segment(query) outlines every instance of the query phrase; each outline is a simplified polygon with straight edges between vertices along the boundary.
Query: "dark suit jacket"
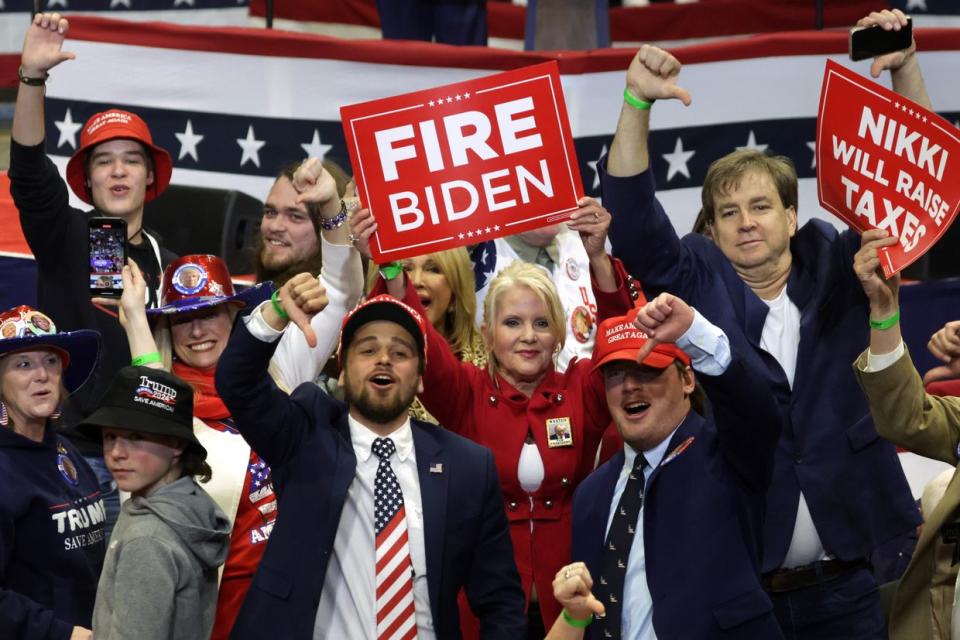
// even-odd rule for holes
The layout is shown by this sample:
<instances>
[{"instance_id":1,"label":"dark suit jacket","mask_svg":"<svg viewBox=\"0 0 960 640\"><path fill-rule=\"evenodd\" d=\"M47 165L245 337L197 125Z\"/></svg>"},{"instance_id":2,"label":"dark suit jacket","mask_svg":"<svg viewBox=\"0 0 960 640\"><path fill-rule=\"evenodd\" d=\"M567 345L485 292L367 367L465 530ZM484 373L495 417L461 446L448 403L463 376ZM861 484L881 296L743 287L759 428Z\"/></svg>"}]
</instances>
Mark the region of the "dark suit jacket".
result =
<instances>
[{"instance_id":1,"label":"dark suit jacket","mask_svg":"<svg viewBox=\"0 0 960 640\"><path fill-rule=\"evenodd\" d=\"M349 487L355 477L356 459L350 436L346 407L310 383L301 384L290 397L278 390L265 371L277 343L265 343L251 336L240 320L218 364L216 386L242 435L271 467L278 498L278 519L234 628L231 638L274 638L288 640L312 638L315 617L340 518ZM423 510L427 576L433 622L438 638L460 638L457 595L462 586L481 623L482 637L512 640L525 636L524 598L515 564L496 470L490 451L434 425L413 421L412 426ZM429 472L430 466L442 465L442 473Z\"/></svg>"},{"instance_id":2,"label":"dark suit jacket","mask_svg":"<svg viewBox=\"0 0 960 640\"><path fill-rule=\"evenodd\" d=\"M707 419L691 411L672 437L665 456L646 484L643 511L643 540L646 562L646 576L653 603L653 626L658 638L722 639L743 638L748 640L782 638L772 605L760 582L761 538L765 491L770 480L774 450L780 430L780 410L761 376L735 360L721 377L697 376L710 398L712 411ZM579 485L574 498L573 560L586 562L595 581L600 572L606 527L617 480L625 461L622 450ZM670 453L689 440L689 445L674 457Z\"/></svg>"},{"instance_id":3,"label":"dark suit jacket","mask_svg":"<svg viewBox=\"0 0 960 640\"><path fill-rule=\"evenodd\" d=\"M878 436L864 399L849 365L868 344L868 304L851 266L860 244L859 236L849 231L840 234L826 222L812 220L800 228L791 244L793 262L786 293L801 312L800 342L792 391L780 364L759 345L768 306L743 282L719 248L707 238L693 233L680 239L657 200L650 172L627 178L608 177L601 162L604 204L614 216L609 234L615 254L652 296L664 290L680 296L728 335L733 350L764 376L779 400L784 416L784 429L776 451L773 478L768 492L763 571L775 570L783 562L792 534L802 489L825 549L843 560L866 558L882 543L911 532L920 520L894 446Z\"/></svg>"}]
</instances>

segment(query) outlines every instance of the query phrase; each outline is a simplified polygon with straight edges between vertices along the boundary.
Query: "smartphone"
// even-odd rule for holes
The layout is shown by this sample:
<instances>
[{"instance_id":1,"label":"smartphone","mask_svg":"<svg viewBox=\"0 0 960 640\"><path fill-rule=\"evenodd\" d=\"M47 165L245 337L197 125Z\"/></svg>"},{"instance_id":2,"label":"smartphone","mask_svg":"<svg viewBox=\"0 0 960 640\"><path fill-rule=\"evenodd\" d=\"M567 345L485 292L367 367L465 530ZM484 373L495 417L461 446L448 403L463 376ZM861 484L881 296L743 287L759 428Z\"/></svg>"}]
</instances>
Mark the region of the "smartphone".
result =
<instances>
[{"instance_id":1,"label":"smartphone","mask_svg":"<svg viewBox=\"0 0 960 640\"><path fill-rule=\"evenodd\" d=\"M888 31L879 26L867 27L856 27L851 30L849 42L849 52L851 60L858 61L909 48L912 41L912 19L908 18L907 24L898 31L892 30Z\"/></svg>"},{"instance_id":2,"label":"smartphone","mask_svg":"<svg viewBox=\"0 0 960 640\"><path fill-rule=\"evenodd\" d=\"M125 220L112 217L93 217L88 222L89 269L89 292L92 297L120 297L123 291L122 276L122 269L127 260L127 229Z\"/></svg>"}]
</instances>

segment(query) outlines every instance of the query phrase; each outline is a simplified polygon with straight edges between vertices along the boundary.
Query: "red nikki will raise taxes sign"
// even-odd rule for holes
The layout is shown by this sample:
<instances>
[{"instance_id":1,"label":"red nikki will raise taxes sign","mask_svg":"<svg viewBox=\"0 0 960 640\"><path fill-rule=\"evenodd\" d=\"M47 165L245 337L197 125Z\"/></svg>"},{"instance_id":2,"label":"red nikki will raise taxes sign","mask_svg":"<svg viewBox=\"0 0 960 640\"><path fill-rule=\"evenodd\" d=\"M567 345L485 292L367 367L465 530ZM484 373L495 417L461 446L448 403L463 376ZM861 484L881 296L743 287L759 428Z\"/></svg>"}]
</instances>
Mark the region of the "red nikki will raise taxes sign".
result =
<instances>
[{"instance_id":1,"label":"red nikki will raise taxes sign","mask_svg":"<svg viewBox=\"0 0 960 640\"><path fill-rule=\"evenodd\" d=\"M960 130L930 111L828 59L822 87L817 127L816 152L818 192L821 205L861 232L870 228L885 229L900 240L898 244L881 250L881 263L888 278L919 258L936 243L954 220L960 203Z\"/></svg>"},{"instance_id":2,"label":"red nikki will raise taxes sign","mask_svg":"<svg viewBox=\"0 0 960 640\"><path fill-rule=\"evenodd\" d=\"M341 116L361 202L370 209L379 226L371 241L373 258L380 263L470 244L567 220L583 191L556 63L550 62L461 83L340 108Z\"/></svg>"}]
</instances>

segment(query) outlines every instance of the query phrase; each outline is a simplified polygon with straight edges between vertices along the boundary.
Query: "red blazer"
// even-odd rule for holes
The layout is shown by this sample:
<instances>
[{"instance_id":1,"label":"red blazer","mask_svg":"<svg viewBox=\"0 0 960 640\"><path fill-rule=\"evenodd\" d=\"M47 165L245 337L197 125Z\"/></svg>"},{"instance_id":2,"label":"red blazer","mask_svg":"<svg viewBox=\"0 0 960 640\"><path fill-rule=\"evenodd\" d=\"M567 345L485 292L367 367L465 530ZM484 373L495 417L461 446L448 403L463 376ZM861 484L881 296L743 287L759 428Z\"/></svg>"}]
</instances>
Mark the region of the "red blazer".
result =
<instances>
[{"instance_id":1,"label":"red blazer","mask_svg":"<svg viewBox=\"0 0 960 640\"><path fill-rule=\"evenodd\" d=\"M592 361L574 359L563 374L550 369L531 399L519 392L500 376L492 380L488 370L459 360L441 334L428 324L427 364L423 377L422 403L441 425L492 450L500 479L517 564L526 598L529 602L531 585L535 584L545 626L548 630L562 609L553 596L552 581L557 571L570 561L572 497L575 488L594 468L599 442L610 420L601 372L591 373ZM632 305L632 296L636 290L619 261L614 259L619 289L605 295L594 285L598 306L598 323L606 317L625 314ZM544 467L544 478L539 489L531 495L521 488L517 474L520 454L528 432L533 433ZM573 445L561 447L549 447L546 421L552 418L569 418ZM404 302L426 316L415 290L408 283ZM370 295L384 292L382 281Z\"/></svg>"}]
</instances>

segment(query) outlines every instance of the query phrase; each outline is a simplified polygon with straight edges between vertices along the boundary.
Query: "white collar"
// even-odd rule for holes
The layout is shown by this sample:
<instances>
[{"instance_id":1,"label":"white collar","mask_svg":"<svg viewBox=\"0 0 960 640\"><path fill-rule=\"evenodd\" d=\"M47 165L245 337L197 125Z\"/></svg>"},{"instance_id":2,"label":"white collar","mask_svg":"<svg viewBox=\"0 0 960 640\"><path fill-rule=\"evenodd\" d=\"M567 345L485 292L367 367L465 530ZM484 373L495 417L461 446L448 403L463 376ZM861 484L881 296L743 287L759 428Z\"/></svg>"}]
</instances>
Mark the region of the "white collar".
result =
<instances>
[{"instance_id":1,"label":"white collar","mask_svg":"<svg viewBox=\"0 0 960 640\"><path fill-rule=\"evenodd\" d=\"M358 458L361 462L366 462L372 454L372 444L378 437L384 437L377 434L348 414L348 422L350 430L351 441ZM403 424L387 436L392 440L396 448L397 455L400 462L405 462L407 458L413 451L413 442L411 422L408 416Z\"/></svg>"}]
</instances>

